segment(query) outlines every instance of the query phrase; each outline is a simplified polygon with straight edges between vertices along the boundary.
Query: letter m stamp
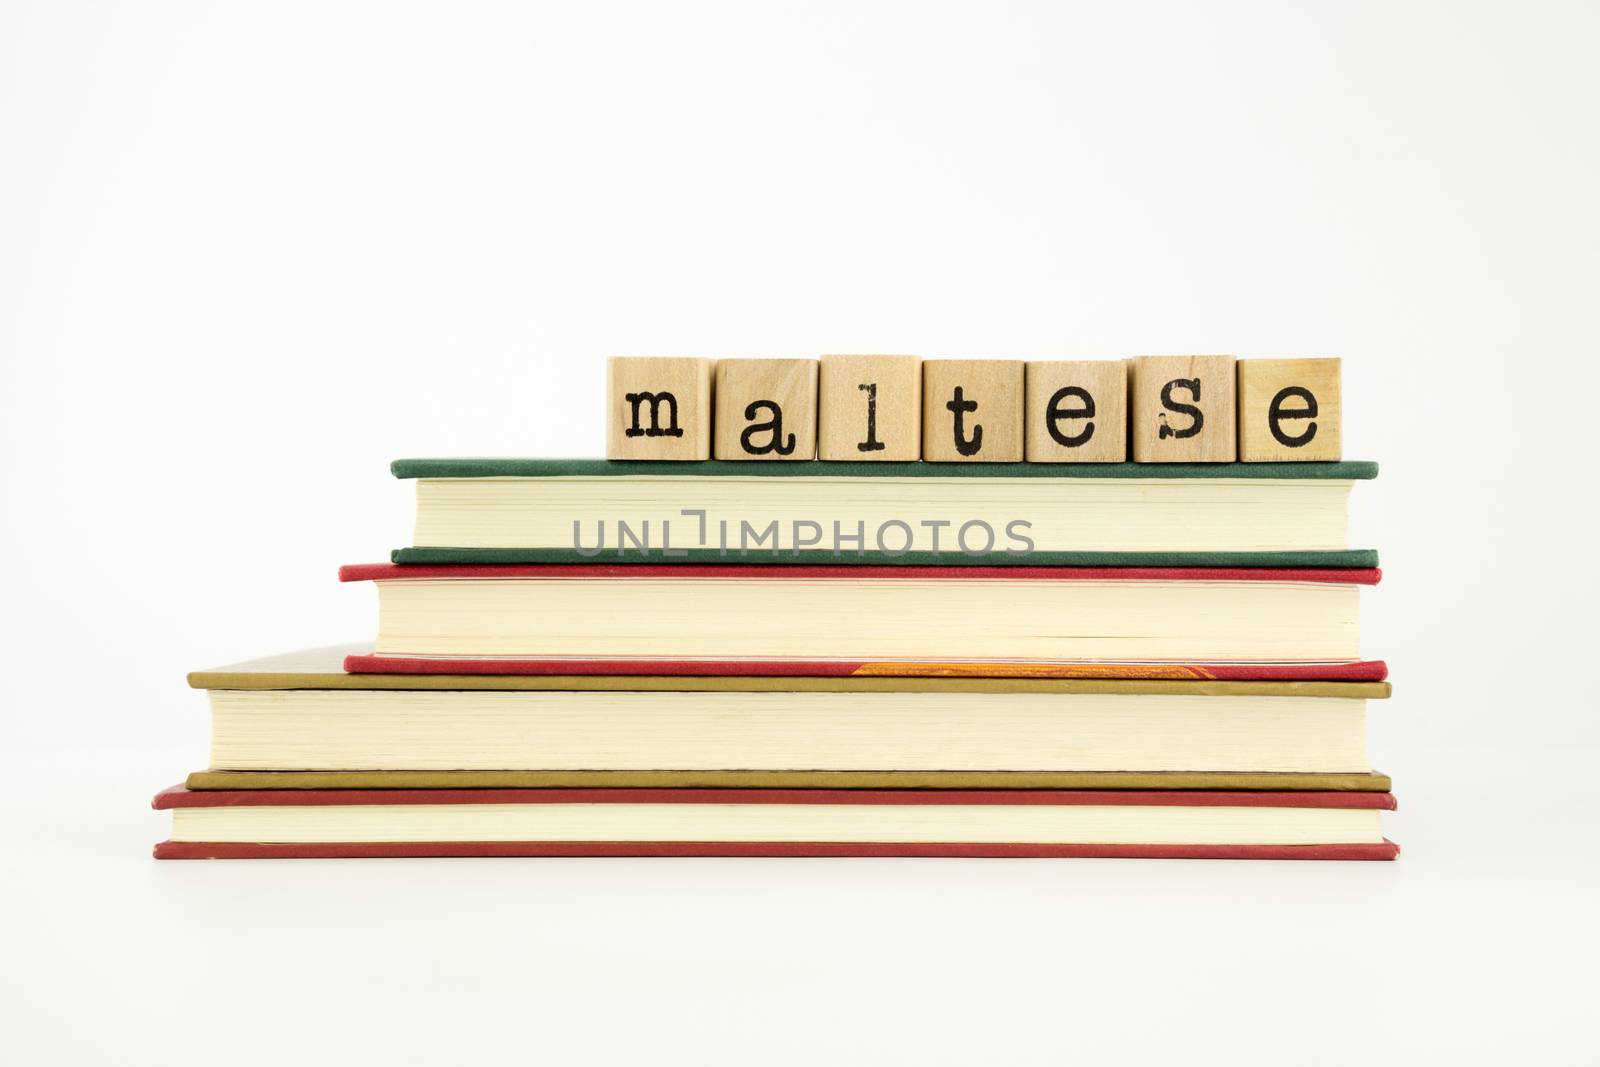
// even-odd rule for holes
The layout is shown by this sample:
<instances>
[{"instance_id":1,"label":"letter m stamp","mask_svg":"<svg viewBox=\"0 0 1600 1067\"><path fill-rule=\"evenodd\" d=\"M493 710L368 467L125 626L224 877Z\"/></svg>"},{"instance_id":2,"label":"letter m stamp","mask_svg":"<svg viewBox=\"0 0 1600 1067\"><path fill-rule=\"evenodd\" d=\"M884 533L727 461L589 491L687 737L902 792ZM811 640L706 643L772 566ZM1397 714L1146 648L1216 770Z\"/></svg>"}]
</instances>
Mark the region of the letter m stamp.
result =
<instances>
[{"instance_id":1,"label":"letter m stamp","mask_svg":"<svg viewBox=\"0 0 1600 1067\"><path fill-rule=\"evenodd\" d=\"M712 434L712 360L692 357L612 357L608 363L607 459L692 461L710 458Z\"/></svg>"}]
</instances>

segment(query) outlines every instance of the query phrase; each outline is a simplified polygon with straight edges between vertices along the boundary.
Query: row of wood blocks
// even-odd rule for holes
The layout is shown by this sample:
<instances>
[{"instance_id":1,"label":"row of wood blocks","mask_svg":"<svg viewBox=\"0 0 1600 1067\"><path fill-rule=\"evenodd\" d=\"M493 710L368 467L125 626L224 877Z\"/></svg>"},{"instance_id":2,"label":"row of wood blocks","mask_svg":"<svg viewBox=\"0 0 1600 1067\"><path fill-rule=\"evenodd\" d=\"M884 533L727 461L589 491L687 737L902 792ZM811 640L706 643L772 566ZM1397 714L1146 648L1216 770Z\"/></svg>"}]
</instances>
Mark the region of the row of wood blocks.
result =
<instances>
[{"instance_id":1,"label":"row of wood blocks","mask_svg":"<svg viewBox=\"0 0 1600 1067\"><path fill-rule=\"evenodd\" d=\"M1341 448L1340 360L1336 359L1238 360L1231 356L1149 356L1107 361L925 360L914 356L824 356L819 360L616 357L608 365L607 456L623 460L786 460L988 462L1265 462L1338 460Z\"/></svg>"}]
</instances>

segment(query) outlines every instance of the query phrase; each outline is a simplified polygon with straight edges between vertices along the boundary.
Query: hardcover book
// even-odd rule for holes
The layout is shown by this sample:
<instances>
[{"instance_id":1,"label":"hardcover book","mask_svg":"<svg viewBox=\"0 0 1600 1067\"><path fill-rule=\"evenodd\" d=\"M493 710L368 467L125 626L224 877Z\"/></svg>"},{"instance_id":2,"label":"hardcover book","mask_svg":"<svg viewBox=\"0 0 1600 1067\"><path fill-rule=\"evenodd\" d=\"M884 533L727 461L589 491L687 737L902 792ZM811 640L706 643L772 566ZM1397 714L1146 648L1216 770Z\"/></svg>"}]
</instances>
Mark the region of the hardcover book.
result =
<instances>
[{"instance_id":1,"label":"hardcover book","mask_svg":"<svg viewBox=\"0 0 1600 1067\"><path fill-rule=\"evenodd\" d=\"M361 689L362 677L335 672L337 650L301 655L298 672L284 673L273 660L192 675L191 683L208 687L212 711L211 775L196 783L226 786L226 775L255 772L345 775L339 785L448 784L449 774L500 775L467 780L477 785L980 786L1300 787L1372 788L1365 729L1365 701L1389 696L1387 683L1221 682L936 678L528 677L516 687L483 687L484 678L464 677L448 688L397 689L408 676L371 676L390 685ZM429 771L433 779L393 777Z\"/></svg>"},{"instance_id":2,"label":"hardcover book","mask_svg":"<svg viewBox=\"0 0 1600 1067\"><path fill-rule=\"evenodd\" d=\"M379 632L373 654L347 661L349 670L502 673L1016 674L1073 677L1374 678L1383 668L1359 659L1359 589L1381 577L1376 569L1155 568L819 567L591 565L413 566L377 564L342 568L342 581L373 581L380 592Z\"/></svg>"},{"instance_id":3,"label":"hardcover book","mask_svg":"<svg viewBox=\"0 0 1600 1067\"><path fill-rule=\"evenodd\" d=\"M264 791L197 792L174 786L155 797L154 807L173 812L171 838L155 847L157 859L434 856L849 856L1249 858L1254 859L1393 859L1399 850L1382 836L1381 813L1395 807L1391 794L1350 792L1017 791L629 789L520 789Z\"/></svg>"},{"instance_id":4,"label":"hardcover book","mask_svg":"<svg viewBox=\"0 0 1600 1067\"><path fill-rule=\"evenodd\" d=\"M274 656L189 674L190 686L212 691L213 710L234 742L248 722L253 744L270 744L272 735L293 731L296 747L332 732L357 735L345 741L374 747L384 734L366 732L369 718L381 719L390 735L404 717L421 715L418 727L450 733L449 747L462 744L453 727L523 729L530 718L547 732L561 725L546 714L596 699L617 713L633 698L646 710L658 699L732 701L736 711L720 716L692 703L650 714L650 725L658 735L670 722L691 730L713 727L720 747L749 734L779 709L755 704L779 699L808 731L848 711L848 702L885 700L867 713L883 721L888 704L904 707L920 693L973 715L998 707L1001 718L1032 702L1132 707L1144 717L1163 705L1192 709L1197 720L1219 725L1206 700L1218 698L1228 714L1284 708L1291 731L1307 724L1292 720L1293 709L1315 699L1308 722L1332 713L1358 734L1354 705L1391 695L1387 682L1011 679L650 675L611 676L350 674L341 669L346 657L366 649L341 645ZM1389 790L1389 778L1375 771L1044 769L972 769L834 768L800 767L796 748L788 766L606 767L551 768L545 750L536 751L538 767L508 769L502 739L492 739L497 767L462 768L304 769L301 754L291 760L295 767L227 768L216 766L187 776L189 789L389 789L603 787L1027 789ZM595 755L572 760L584 764L614 759L605 730L621 726L588 717L561 743L596 745ZM545 705L491 704L482 694L562 694ZM1081 708L1045 725L1060 737L1088 714ZM924 736L938 727L937 708L929 707L916 726ZM308 736L298 733L303 716L319 716ZM851 736L871 730L866 720L846 724ZM754 703L744 710L736 694L747 694ZM349 747L335 763L352 764ZM769 764L782 750L767 752Z\"/></svg>"},{"instance_id":5,"label":"hardcover book","mask_svg":"<svg viewBox=\"0 0 1600 1067\"><path fill-rule=\"evenodd\" d=\"M1056 464L635 462L519 459L405 459L391 464L395 476L417 481L415 544L392 554L397 563L756 562L771 564L906 565L978 563L994 566L1160 566L1375 567L1376 553L1347 546L1347 501L1353 482L1377 476L1370 462L1214 464Z\"/></svg>"}]
</instances>

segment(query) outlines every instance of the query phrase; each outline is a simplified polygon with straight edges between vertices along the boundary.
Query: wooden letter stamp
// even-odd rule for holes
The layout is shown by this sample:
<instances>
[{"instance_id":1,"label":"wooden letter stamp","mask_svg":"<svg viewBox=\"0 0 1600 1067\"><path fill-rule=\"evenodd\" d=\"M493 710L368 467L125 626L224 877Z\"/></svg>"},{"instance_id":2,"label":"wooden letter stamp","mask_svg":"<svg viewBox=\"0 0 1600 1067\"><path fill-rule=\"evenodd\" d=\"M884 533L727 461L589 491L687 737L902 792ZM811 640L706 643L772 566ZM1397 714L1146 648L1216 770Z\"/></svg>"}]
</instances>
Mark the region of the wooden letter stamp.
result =
<instances>
[{"instance_id":1,"label":"wooden letter stamp","mask_svg":"<svg viewBox=\"0 0 1600 1067\"><path fill-rule=\"evenodd\" d=\"M717 361L715 376L714 457L719 460L812 460L816 457L818 361L799 359L738 359Z\"/></svg>"},{"instance_id":2,"label":"wooden letter stamp","mask_svg":"<svg viewBox=\"0 0 1600 1067\"><path fill-rule=\"evenodd\" d=\"M940 462L1017 462L1023 459L1023 416L1024 368L1021 360L936 360L923 363L923 459Z\"/></svg>"},{"instance_id":3,"label":"wooden letter stamp","mask_svg":"<svg viewBox=\"0 0 1600 1067\"><path fill-rule=\"evenodd\" d=\"M833 461L914 461L921 458L922 436L922 361L917 356L862 356L834 355L821 358L819 390L819 459Z\"/></svg>"},{"instance_id":4,"label":"wooden letter stamp","mask_svg":"<svg viewBox=\"0 0 1600 1067\"><path fill-rule=\"evenodd\" d=\"M1127 457L1127 375L1122 360L1105 361L1027 361L1025 378L1026 410L1025 444L1027 461L1046 463L1077 462L1124 462Z\"/></svg>"},{"instance_id":5,"label":"wooden letter stamp","mask_svg":"<svg viewBox=\"0 0 1600 1067\"><path fill-rule=\"evenodd\" d=\"M711 398L711 360L691 357L612 357L608 362L607 458L619 460L707 460L710 455L712 411Z\"/></svg>"},{"instance_id":6,"label":"wooden letter stamp","mask_svg":"<svg viewBox=\"0 0 1600 1067\"><path fill-rule=\"evenodd\" d=\"M1132 458L1140 463L1227 463L1236 459L1235 357L1231 356L1139 356L1133 361L1130 394Z\"/></svg>"},{"instance_id":7,"label":"wooden letter stamp","mask_svg":"<svg viewBox=\"0 0 1600 1067\"><path fill-rule=\"evenodd\" d=\"M1333 461L1341 458L1341 363L1337 357L1275 360L1243 360L1238 363L1239 459L1244 462L1295 461Z\"/></svg>"}]
</instances>

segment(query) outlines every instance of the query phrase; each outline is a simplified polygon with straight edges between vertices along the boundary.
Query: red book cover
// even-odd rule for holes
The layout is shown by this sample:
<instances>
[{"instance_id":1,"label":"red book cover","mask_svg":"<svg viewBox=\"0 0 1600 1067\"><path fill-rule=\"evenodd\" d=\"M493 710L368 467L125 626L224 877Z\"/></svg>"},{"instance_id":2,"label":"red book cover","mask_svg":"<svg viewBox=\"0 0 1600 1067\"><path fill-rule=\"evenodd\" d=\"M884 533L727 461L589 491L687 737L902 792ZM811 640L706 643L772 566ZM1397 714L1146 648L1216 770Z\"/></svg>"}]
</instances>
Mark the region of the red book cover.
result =
<instances>
[{"instance_id":1,"label":"red book cover","mask_svg":"<svg viewBox=\"0 0 1600 1067\"><path fill-rule=\"evenodd\" d=\"M1275 680L1382 681L1388 676L1383 661L1338 661L1255 663L1201 663L1009 660L859 660L588 657L529 657L467 658L361 654L347 657L343 668L350 673L390 674L783 676L798 677L928 677L1197 680L1238 681ZM445 579L667 579L856 580L873 577L943 581L978 580L1031 581L1256 581L1375 584L1382 578L1379 569L1308 569L1254 568L862 566L664 565L643 564L410 566L381 563L344 566L339 572L342 582Z\"/></svg>"},{"instance_id":2,"label":"red book cover","mask_svg":"<svg viewBox=\"0 0 1600 1067\"><path fill-rule=\"evenodd\" d=\"M911 677L1256 681L1384 681L1388 675L1385 661L1352 661L1301 663L1196 664L1182 663L1121 663L1074 661L881 661L712 659L556 658L465 659L392 656L370 654L351 654L344 659L344 671L353 674L418 674L598 676L661 675L731 677Z\"/></svg>"},{"instance_id":3,"label":"red book cover","mask_svg":"<svg viewBox=\"0 0 1600 1067\"><path fill-rule=\"evenodd\" d=\"M157 794L152 805L160 811L188 807L271 806L498 804L666 804L1047 805L1326 808L1394 810L1394 797L1386 793L1310 792L1092 791L953 791L791 789L567 789L215 791L192 792L177 785ZM156 859L506 856L840 856L885 857L1318 859L1385 860L1396 858L1399 848L1387 840L1377 843L1310 845L1219 845L872 842L582 841L398 842L301 843L163 842L154 847Z\"/></svg>"},{"instance_id":4,"label":"red book cover","mask_svg":"<svg viewBox=\"0 0 1600 1067\"><path fill-rule=\"evenodd\" d=\"M202 859L435 858L460 857L785 857L1062 858L1270 860L1394 860L1400 849L1388 840L1375 844L1294 845L1118 845L921 843L745 842L383 842L280 844L163 842L154 847L154 858L166 860Z\"/></svg>"}]
</instances>

